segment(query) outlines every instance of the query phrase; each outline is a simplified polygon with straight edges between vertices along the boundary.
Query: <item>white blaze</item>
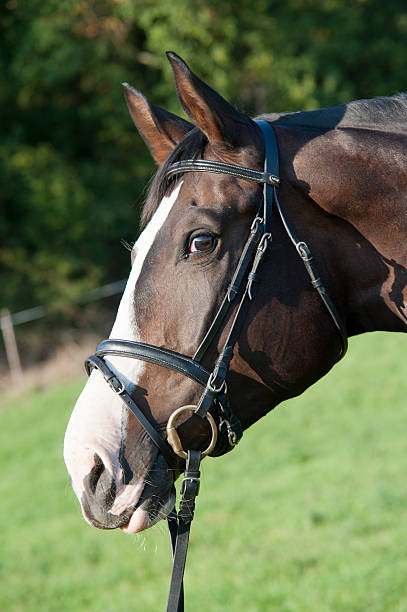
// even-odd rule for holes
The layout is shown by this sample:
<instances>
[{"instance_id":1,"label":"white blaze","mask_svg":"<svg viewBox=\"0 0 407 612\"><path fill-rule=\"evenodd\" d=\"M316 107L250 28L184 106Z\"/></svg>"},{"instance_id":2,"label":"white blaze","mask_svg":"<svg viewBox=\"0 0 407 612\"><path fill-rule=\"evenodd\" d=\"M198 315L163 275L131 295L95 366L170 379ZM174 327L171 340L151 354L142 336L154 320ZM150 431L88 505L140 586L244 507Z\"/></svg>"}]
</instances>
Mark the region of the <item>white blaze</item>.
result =
<instances>
[{"instance_id":1,"label":"white blaze","mask_svg":"<svg viewBox=\"0 0 407 612\"><path fill-rule=\"evenodd\" d=\"M64 446L64 457L76 495L80 500L83 490L83 480L94 465L94 453L98 454L119 484L122 469L119 464L119 453L122 434L121 427L123 403L118 395L114 394L99 372L94 370L77 401L66 430ZM134 247L136 255L126 287L120 303L115 322L109 338L125 340L141 340L134 316L134 291L145 260L161 227L162 227L178 197L182 181L168 197L164 197L152 218L138 239ZM136 384L145 370L144 362L128 358L112 357L107 360L110 366L123 382ZM123 486L117 488L117 496L115 504L111 511L119 513L126 507L137 501L142 489L141 485L136 486Z\"/></svg>"}]
</instances>

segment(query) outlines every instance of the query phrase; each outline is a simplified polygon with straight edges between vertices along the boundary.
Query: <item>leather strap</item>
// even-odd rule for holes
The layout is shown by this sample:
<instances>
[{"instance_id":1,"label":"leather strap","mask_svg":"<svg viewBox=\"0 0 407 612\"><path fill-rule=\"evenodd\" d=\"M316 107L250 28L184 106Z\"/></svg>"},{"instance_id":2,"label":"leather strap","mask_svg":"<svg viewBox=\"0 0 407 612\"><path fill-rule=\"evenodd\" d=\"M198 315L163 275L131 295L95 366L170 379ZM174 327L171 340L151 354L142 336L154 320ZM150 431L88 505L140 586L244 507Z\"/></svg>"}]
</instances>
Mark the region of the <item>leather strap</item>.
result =
<instances>
[{"instance_id":1,"label":"leather strap","mask_svg":"<svg viewBox=\"0 0 407 612\"><path fill-rule=\"evenodd\" d=\"M225 296L206 334L193 357L194 361L201 362L207 350L212 343L231 307L232 302L239 293L250 263L257 245L261 238L263 226L259 217L256 217L252 225L249 237L246 243L236 269Z\"/></svg>"},{"instance_id":2,"label":"leather strap","mask_svg":"<svg viewBox=\"0 0 407 612\"><path fill-rule=\"evenodd\" d=\"M276 187L279 183L278 173L279 169L277 141L272 127L265 121L257 122L263 133L265 145L265 166L263 176L274 176L275 182L264 182L264 187L262 204L252 226L250 235L232 280L231 287L236 279L239 279L235 286L239 289L245 279L246 286L240 301L222 350L204 391L198 403L195 413L204 418L212 404L223 391L231 360L233 357L234 347L238 338L242 321L242 313L248 300L252 299L254 295L253 283L258 282L258 270L261 262L271 241L271 226L273 206L276 195ZM224 300L212 324L194 357L201 358L208 347L220 326L218 319L224 320L227 311ZM247 271L257 244L257 248L250 273ZM240 440L241 436L236 438L235 444ZM237 294L236 289L233 297Z\"/></svg>"},{"instance_id":3,"label":"leather strap","mask_svg":"<svg viewBox=\"0 0 407 612\"><path fill-rule=\"evenodd\" d=\"M173 566L167 606L167 612L183 612L183 578L185 567L190 531L191 523L194 517L195 503L195 499L199 492L200 480L200 471L201 451L188 451L188 456L181 490L182 496L179 507L177 532L175 540L175 549L173 552ZM173 514L169 520L174 520Z\"/></svg>"},{"instance_id":4,"label":"leather strap","mask_svg":"<svg viewBox=\"0 0 407 612\"><path fill-rule=\"evenodd\" d=\"M318 273L310 250L308 246L305 242L298 239L288 221L279 201L278 194L275 194L275 200L277 209L287 234L302 260L314 288L318 293L322 300L333 322L339 333L341 341L341 346L338 358L339 360L345 355L348 345L348 341L346 331L343 322L338 313Z\"/></svg>"},{"instance_id":5,"label":"leather strap","mask_svg":"<svg viewBox=\"0 0 407 612\"><path fill-rule=\"evenodd\" d=\"M152 363L178 372L190 378L202 386L206 386L210 373L199 363L191 358L171 350L141 342L125 340L108 339L103 341L97 346L95 354L98 356L110 356L127 357Z\"/></svg>"},{"instance_id":6,"label":"leather strap","mask_svg":"<svg viewBox=\"0 0 407 612\"><path fill-rule=\"evenodd\" d=\"M170 538L171 547L173 559L173 566L174 564L175 550L177 541L178 525L178 519L175 507L172 511L167 517L167 524L169 532ZM177 589L178 595L178 605L176 609L175 607L176 612L184 612L184 598L183 579L181 582L181 587ZM175 601L171 601L171 605L172 605L174 609ZM170 604L168 600L167 609ZM171 598L174 599L174 594ZM169 594L168 599L169 601L170 596ZM184 567L185 569L185 562Z\"/></svg>"},{"instance_id":7,"label":"leather strap","mask_svg":"<svg viewBox=\"0 0 407 612\"><path fill-rule=\"evenodd\" d=\"M270 124L264 120L256 120L255 123L259 126L263 133L265 148L265 165L264 174L273 175L279 180L273 183L278 186L280 182L279 174L279 154L277 141L274 130Z\"/></svg>"},{"instance_id":8,"label":"leather strap","mask_svg":"<svg viewBox=\"0 0 407 612\"><path fill-rule=\"evenodd\" d=\"M177 172L193 171L197 163L199 168L205 167L207 171L228 174L235 176L234 172L239 168L240 178L264 183L263 200L253 224L247 241L226 294L210 326L193 357L194 360L200 362L214 339L230 309L231 304L240 291L254 252L262 237L270 232L273 203L276 189L280 183L279 174L279 159L277 142L273 128L265 121L255 121L263 132L265 147L264 173L237 166L216 162L206 162L206 160L190 160L173 164L170 169L176 167ZM265 249L263 244L262 253L258 259L254 274L264 254ZM251 286L257 278L252 275ZM250 300L254 292L250 290Z\"/></svg>"},{"instance_id":9,"label":"leather strap","mask_svg":"<svg viewBox=\"0 0 407 612\"><path fill-rule=\"evenodd\" d=\"M268 122L263 120L259 120L255 122L259 126L263 133L265 148L264 174L271 176L279 177L279 157L277 141L274 130ZM271 226L272 206L274 198L276 194L276 187L279 187L280 180L278 177L278 182L273 182L265 183L264 188L264 193L263 197L264 201L264 220L265 232L267 233L271 232Z\"/></svg>"},{"instance_id":10,"label":"leather strap","mask_svg":"<svg viewBox=\"0 0 407 612\"><path fill-rule=\"evenodd\" d=\"M267 183L273 185L278 185L280 181L278 175L269 174L265 172L258 171L238 165L200 159L193 160L185 160L173 163L167 171L165 176L169 177L186 172L208 172L229 175L241 179L259 183Z\"/></svg>"},{"instance_id":11,"label":"leather strap","mask_svg":"<svg viewBox=\"0 0 407 612\"><path fill-rule=\"evenodd\" d=\"M86 359L85 364L86 369L89 376L93 369L98 369L115 394L117 394L136 418L140 424L145 430L154 444L163 455L168 467L179 473L180 469L180 459L174 452L172 448L164 439L159 432L144 414L134 401L123 384L102 358L96 355L92 355Z\"/></svg>"}]
</instances>

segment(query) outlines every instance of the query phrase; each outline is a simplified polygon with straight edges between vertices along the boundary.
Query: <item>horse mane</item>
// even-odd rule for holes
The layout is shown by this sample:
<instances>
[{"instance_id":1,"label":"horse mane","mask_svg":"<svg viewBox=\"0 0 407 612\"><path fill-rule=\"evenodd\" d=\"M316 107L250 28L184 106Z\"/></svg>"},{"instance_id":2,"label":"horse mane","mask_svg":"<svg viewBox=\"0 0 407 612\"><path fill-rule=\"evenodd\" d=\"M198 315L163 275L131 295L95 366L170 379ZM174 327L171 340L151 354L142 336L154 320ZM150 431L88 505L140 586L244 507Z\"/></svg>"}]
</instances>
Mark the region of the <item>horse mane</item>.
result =
<instances>
[{"instance_id":1,"label":"horse mane","mask_svg":"<svg viewBox=\"0 0 407 612\"><path fill-rule=\"evenodd\" d=\"M276 125L291 127L323 129L346 128L352 128L367 129L392 133L407 133L407 93L400 93L390 97L382 97L371 99L365 99L344 103L337 106L310 111L303 111L287 113L274 113L262 115L259 119L267 120Z\"/></svg>"},{"instance_id":2,"label":"horse mane","mask_svg":"<svg viewBox=\"0 0 407 612\"><path fill-rule=\"evenodd\" d=\"M373 99L364 99L341 104L333 107L309 111L264 114L256 118L266 120L277 126L310 129L316 129L355 128L406 134L407 130L407 93L400 93L390 97L381 97ZM146 200L143 207L141 218L141 226L145 228L171 184L181 176L166 178L166 174L170 165L177 161L202 157L208 140L201 130L194 128L187 135L175 148L152 178Z\"/></svg>"}]
</instances>

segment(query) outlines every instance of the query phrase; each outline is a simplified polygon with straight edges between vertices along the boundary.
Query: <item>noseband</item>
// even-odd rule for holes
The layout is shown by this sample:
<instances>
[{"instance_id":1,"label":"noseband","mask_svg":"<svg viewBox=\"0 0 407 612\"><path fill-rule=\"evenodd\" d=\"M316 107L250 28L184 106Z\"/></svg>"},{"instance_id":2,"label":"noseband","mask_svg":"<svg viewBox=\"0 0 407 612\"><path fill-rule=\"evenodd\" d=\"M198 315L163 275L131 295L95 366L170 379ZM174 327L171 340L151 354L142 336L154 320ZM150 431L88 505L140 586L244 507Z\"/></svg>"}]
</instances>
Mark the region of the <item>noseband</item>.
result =
<instances>
[{"instance_id":1,"label":"noseband","mask_svg":"<svg viewBox=\"0 0 407 612\"><path fill-rule=\"evenodd\" d=\"M187 172L206 172L230 175L237 178L263 184L263 198L222 303L193 357L189 357L171 350L136 341L107 339L98 344L95 354L87 358L85 365L89 376L93 369L99 370L106 381L136 418L164 457L169 469L180 471L180 457L186 460L178 518L174 508L168 518L174 557L173 570L167 608L167 612L181 612L183 608L183 592L182 583L191 522L194 514L195 498L199 490L199 467L201 458L206 455L217 456L232 450L242 437L243 431L240 422L232 412L227 393L226 379L238 337L244 309L254 298L256 289L260 280L261 263L272 240L271 223L274 204L287 234L303 262L314 288L320 296L340 336L341 344L338 360L346 353L347 340L343 323L318 274L309 248L305 242L298 240L287 220L278 198L279 174L278 147L273 129L266 121L256 121L263 133L265 144L265 156L264 173L236 165L198 159L181 161L172 164L166 173L167 178ZM152 363L179 372L201 385L204 389L197 405L180 407L170 416L167 426L167 441L163 438L157 426L148 419L133 400L129 391L107 364L104 357L126 357ZM176 421L185 412L189 412L209 421L212 433L211 441L204 451L184 450L176 430ZM225 341L211 373L201 365L202 359L218 334L225 326L233 308L235 313Z\"/></svg>"}]
</instances>

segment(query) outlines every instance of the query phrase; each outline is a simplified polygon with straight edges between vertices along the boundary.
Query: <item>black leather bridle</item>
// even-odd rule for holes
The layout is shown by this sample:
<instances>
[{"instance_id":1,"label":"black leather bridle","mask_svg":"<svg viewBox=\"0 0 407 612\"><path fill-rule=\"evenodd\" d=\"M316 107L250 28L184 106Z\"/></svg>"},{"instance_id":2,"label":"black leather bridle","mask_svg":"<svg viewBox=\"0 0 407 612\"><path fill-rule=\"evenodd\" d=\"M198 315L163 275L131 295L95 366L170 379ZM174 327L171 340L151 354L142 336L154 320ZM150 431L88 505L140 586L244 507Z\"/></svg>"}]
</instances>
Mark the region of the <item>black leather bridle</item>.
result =
<instances>
[{"instance_id":1,"label":"black leather bridle","mask_svg":"<svg viewBox=\"0 0 407 612\"><path fill-rule=\"evenodd\" d=\"M181 491L182 496L178 516L175 509L167 516L173 550L173 569L167 608L167 612L183 612L183 589L182 584L191 522L194 516L195 498L199 491L200 461L206 455L218 456L232 450L242 437L243 431L239 421L231 409L227 393L226 379L239 333L243 310L254 297L259 280L260 265L272 240L271 223L273 209L275 205L287 234L303 262L313 286L320 296L340 336L341 344L338 360L346 353L347 339L343 323L318 274L309 248L304 241L299 241L288 222L278 198L279 174L278 148L273 128L265 121L256 121L263 133L265 144L265 163L263 172L231 164L197 159L181 161L172 164L166 173L167 179L186 172L208 172L228 175L241 179L263 184L263 198L224 298L210 326L193 357L189 357L171 350L140 342L109 339L99 344L94 355L88 357L85 363L88 374L94 369L98 369L111 388L122 400L140 423L163 456L170 470L180 473L180 457L186 460ZM113 356L127 357L153 363L181 373L201 385L204 389L197 405L180 407L170 416L167 426L167 441L163 438L158 429L158 425L148 419L133 400L129 391L107 364L104 358ZM176 420L185 410L208 420L212 431L212 439L207 449L203 451L184 450L175 427ZM205 369L201 363L204 356L218 334L225 326L228 316L235 307L235 313L222 349L211 372Z\"/></svg>"}]
</instances>

